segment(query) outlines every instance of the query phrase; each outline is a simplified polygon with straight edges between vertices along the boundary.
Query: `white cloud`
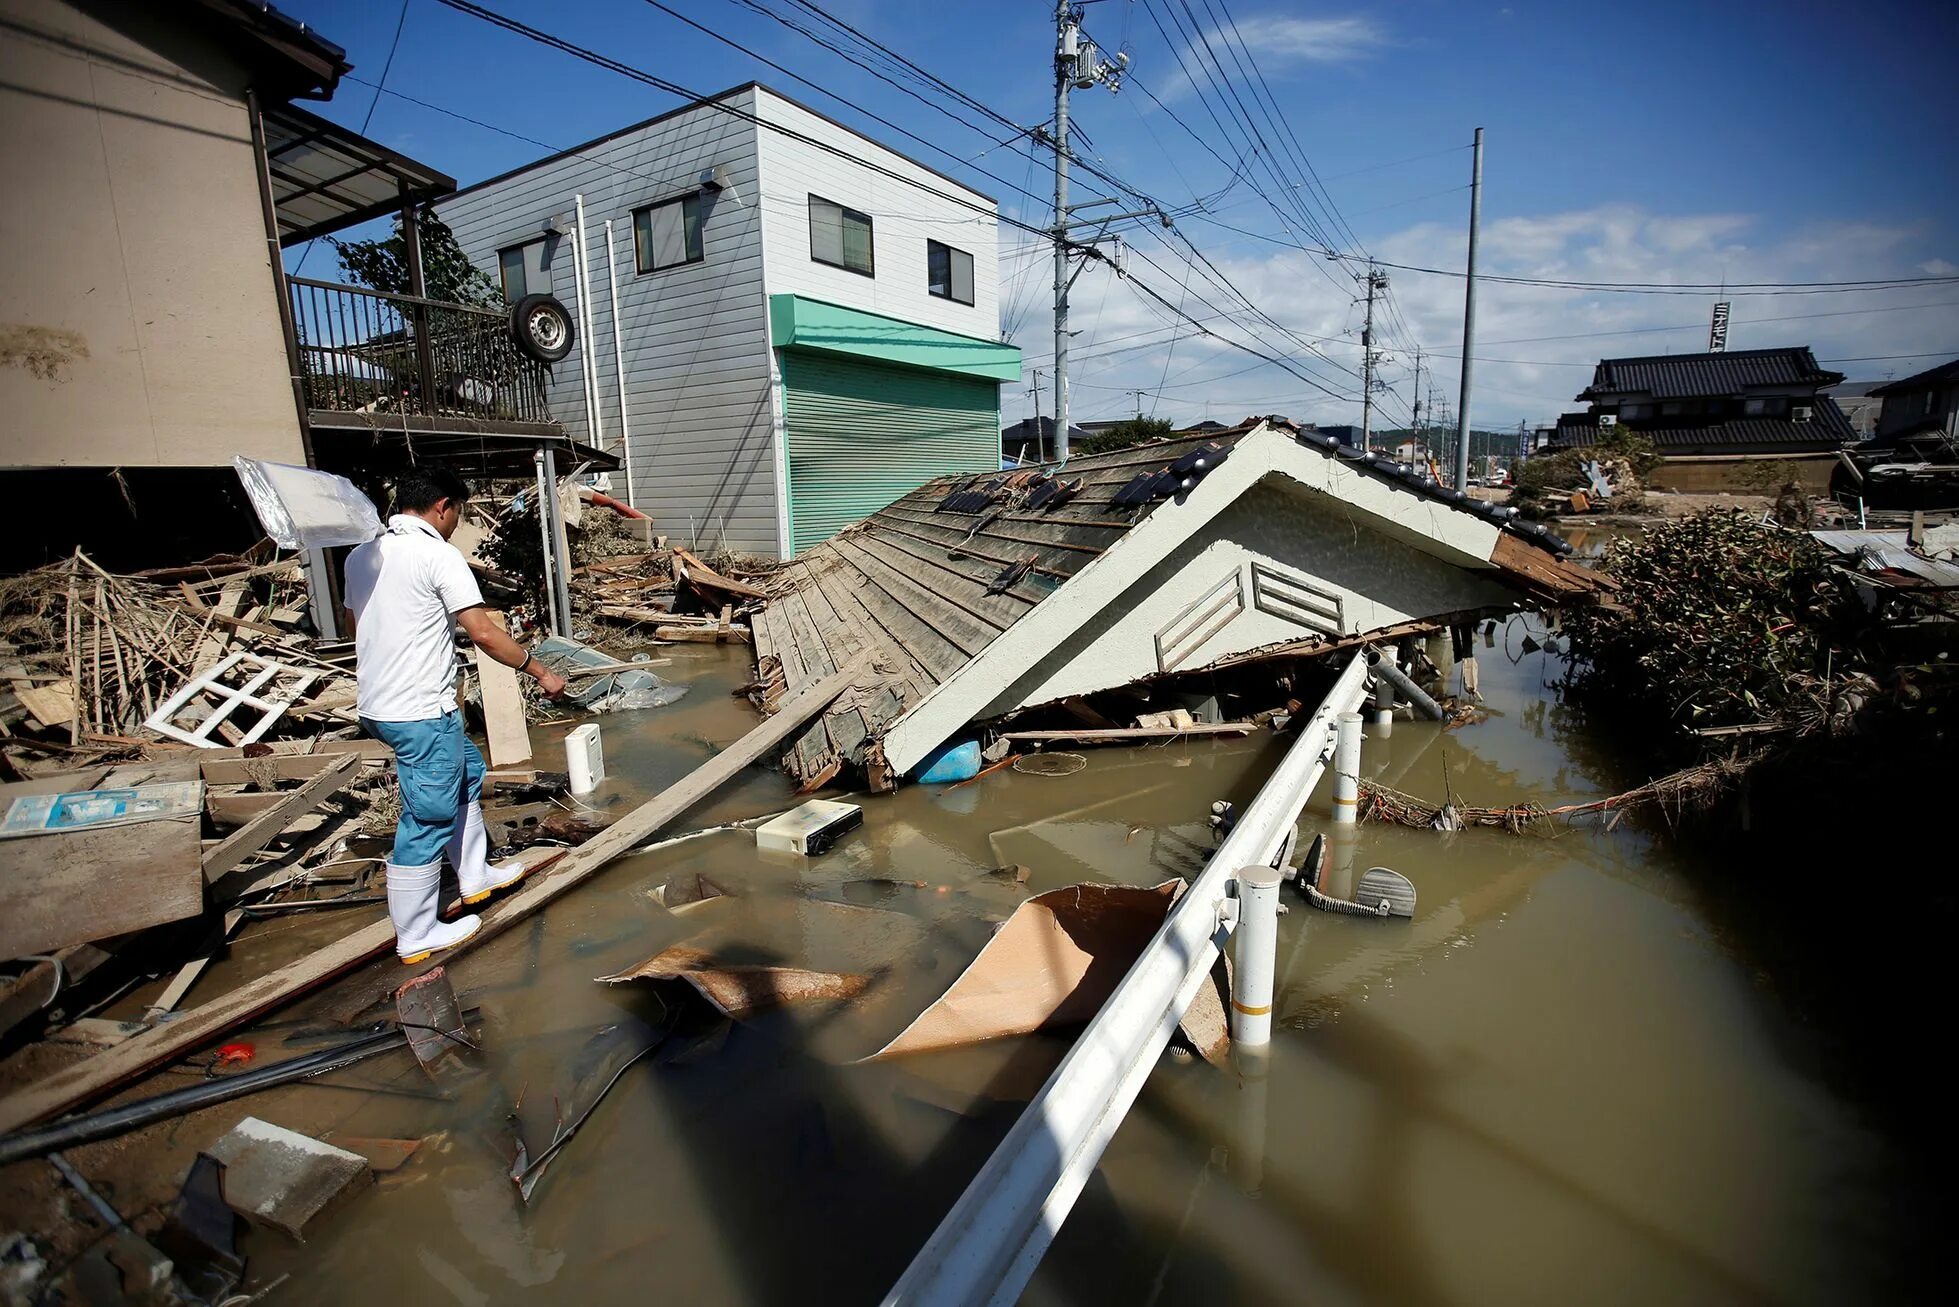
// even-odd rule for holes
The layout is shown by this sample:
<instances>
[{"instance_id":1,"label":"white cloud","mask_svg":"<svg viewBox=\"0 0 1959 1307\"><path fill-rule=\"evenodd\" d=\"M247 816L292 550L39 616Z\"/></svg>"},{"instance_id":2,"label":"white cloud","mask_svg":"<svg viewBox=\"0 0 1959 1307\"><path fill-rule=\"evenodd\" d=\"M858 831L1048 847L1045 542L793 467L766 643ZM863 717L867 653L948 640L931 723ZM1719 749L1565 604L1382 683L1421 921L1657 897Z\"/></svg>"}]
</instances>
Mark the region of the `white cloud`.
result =
<instances>
[{"instance_id":1,"label":"white cloud","mask_svg":"<svg viewBox=\"0 0 1959 1307\"><path fill-rule=\"evenodd\" d=\"M1187 48L1169 77L1156 77L1160 99L1175 100L1191 93L1190 77L1216 76L1213 57L1222 65L1226 75L1236 80L1241 74L1233 55L1240 39L1259 69L1274 78L1303 65L1332 65L1356 62L1370 57L1389 43L1386 32L1368 17L1358 15L1323 18L1300 18L1277 13L1238 18L1234 28L1211 29Z\"/></svg>"},{"instance_id":2,"label":"white cloud","mask_svg":"<svg viewBox=\"0 0 1959 1307\"><path fill-rule=\"evenodd\" d=\"M1253 16L1236 23L1237 34L1263 67L1300 63L1344 63L1368 57L1386 43L1385 34L1368 18L1359 15L1335 18L1298 18L1275 14ZM1213 34L1213 45L1219 39Z\"/></svg>"},{"instance_id":3,"label":"white cloud","mask_svg":"<svg viewBox=\"0 0 1959 1307\"><path fill-rule=\"evenodd\" d=\"M1591 281L1677 283L1812 282L1953 275L1959 251L1937 248L1921 226L1825 223L1779 233L1754 216L1733 213L1655 214L1629 202L1485 221L1479 270L1491 275ZM1599 357L1702 351L1714 294L1650 295L1570 291L1486 281L1479 286L1475 418L1478 427L1513 427L1520 418L1537 424L1571 408ZM1156 411L1179 422L1277 412L1324 423L1357 422L1359 404L1329 399L1307 384L1215 339L1185 338L1170 350L1160 343L1167 314L1099 268L1076 284L1074 413L1081 418L1117 417L1134 405L1124 388L1165 389ZM1860 381L1910 373L1941 361L1897 356L1959 352L1959 286L1931 285L1894 291L1787 295L1734 294L1730 349L1809 344L1828 365ZM1187 219L1188 233L1233 283L1291 331L1309 338L1335 362L1306 361L1333 388L1355 396L1359 320L1346 270L1318 256L1240 240L1227 247L1228 234ZM1384 402L1385 426L1405 421L1411 391L1409 337L1424 346L1443 402L1456 403L1463 302L1462 278L1390 270L1393 297L1407 332L1383 314L1377 333L1391 356L1383 374L1397 392ZM1373 240L1370 248L1385 261L1446 270L1464 266L1462 228L1424 222ZM1303 344L1268 325L1253 327L1242 307L1218 331L1267 352L1306 358ZM1182 293L1183 266L1146 239L1140 244L1168 273L1135 258L1130 271L1175 304ZM1017 337L1031 366L1048 367L1050 327L1038 300ZM1187 311L1204 318L1226 299L1200 272L1190 280ZM1010 420L1033 411L1024 397L1009 394L1003 406Z\"/></svg>"}]
</instances>

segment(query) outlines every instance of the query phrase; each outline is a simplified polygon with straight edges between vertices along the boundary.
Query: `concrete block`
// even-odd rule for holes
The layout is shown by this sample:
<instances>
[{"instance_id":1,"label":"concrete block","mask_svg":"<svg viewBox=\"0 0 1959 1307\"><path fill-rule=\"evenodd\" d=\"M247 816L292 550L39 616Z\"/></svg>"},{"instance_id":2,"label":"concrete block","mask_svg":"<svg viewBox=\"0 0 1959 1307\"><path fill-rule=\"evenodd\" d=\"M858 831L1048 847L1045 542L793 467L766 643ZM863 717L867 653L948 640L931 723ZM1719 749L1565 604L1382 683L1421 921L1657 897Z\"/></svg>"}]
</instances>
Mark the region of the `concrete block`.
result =
<instances>
[{"instance_id":1,"label":"concrete block","mask_svg":"<svg viewBox=\"0 0 1959 1307\"><path fill-rule=\"evenodd\" d=\"M352 1190L372 1183L371 1169L366 1157L255 1118L247 1118L207 1150L207 1154L224 1165L223 1190L226 1203L247 1220L281 1230L299 1240L305 1225Z\"/></svg>"}]
</instances>

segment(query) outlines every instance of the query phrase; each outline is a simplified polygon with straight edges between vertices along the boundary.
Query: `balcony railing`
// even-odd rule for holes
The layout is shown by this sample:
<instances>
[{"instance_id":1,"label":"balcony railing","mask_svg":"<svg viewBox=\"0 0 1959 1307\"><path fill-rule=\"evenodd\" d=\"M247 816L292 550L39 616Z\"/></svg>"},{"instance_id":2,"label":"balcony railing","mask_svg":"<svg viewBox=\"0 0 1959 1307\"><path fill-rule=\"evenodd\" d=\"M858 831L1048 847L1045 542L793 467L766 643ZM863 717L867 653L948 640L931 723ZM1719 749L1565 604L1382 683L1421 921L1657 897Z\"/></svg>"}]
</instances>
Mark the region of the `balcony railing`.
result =
<instances>
[{"instance_id":1,"label":"balcony railing","mask_svg":"<svg viewBox=\"0 0 1959 1307\"><path fill-rule=\"evenodd\" d=\"M549 367L519 351L512 337L508 312L301 278L288 278L306 405L313 411L367 415L377 427L403 417L535 423L553 422L548 402Z\"/></svg>"}]
</instances>

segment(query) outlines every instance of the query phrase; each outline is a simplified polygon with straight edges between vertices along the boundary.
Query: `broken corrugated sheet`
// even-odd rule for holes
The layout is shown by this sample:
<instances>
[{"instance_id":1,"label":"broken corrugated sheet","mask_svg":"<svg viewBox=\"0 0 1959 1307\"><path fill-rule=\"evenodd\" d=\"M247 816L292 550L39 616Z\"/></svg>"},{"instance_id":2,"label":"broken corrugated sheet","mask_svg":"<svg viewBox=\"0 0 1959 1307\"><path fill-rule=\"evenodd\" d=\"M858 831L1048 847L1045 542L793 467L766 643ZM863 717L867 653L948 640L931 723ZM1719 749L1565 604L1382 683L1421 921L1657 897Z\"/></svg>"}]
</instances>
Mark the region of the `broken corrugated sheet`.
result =
<instances>
[{"instance_id":1,"label":"broken corrugated sheet","mask_svg":"<svg viewBox=\"0 0 1959 1307\"><path fill-rule=\"evenodd\" d=\"M1599 587L1592 573L1561 560L1547 531L1515 524L1507 511L1482 505L1291 425L1257 422L1231 430L1186 437L1072 461L1058 476L1044 468L934 480L814 549L775 575L769 605L753 618L758 661L755 699L766 712L801 685L868 651L873 670L793 743L785 766L809 790L828 782L846 766L865 769L874 788L891 783L883 748L884 731L921 704L1039 606L1160 514L1189 511L1193 530L1233 506L1254 486L1188 509L1185 502L1250 439L1266 459L1277 445L1331 465L1302 493L1338 498L1364 492L1379 502L1372 512L1341 506L1343 516L1372 521L1397 542L1426 549L1462 571L1477 571L1539 598L1568 599ZM1368 604L1343 614L1339 597L1281 559L1262 560L1249 548L1245 567L1220 569L1213 595L1196 595L1185 626L1157 633L1156 663L1123 678L1200 671L1212 660L1285 641L1307 655L1418 618L1488 605L1491 593L1435 594L1428 612L1383 611L1381 621L1364 620ZM1234 632L1249 643L1221 649L1215 637L1239 615L1251 610L1281 618ZM1113 595L1082 595L1076 624L1110 605ZM1002 691L989 686L963 720L978 719ZM1453 533L1471 546L1440 542L1455 521L1475 525ZM1023 671L1054 649L1037 641ZM1380 484L1405 493L1383 498ZM1246 474L1263 481L1261 462Z\"/></svg>"}]
</instances>

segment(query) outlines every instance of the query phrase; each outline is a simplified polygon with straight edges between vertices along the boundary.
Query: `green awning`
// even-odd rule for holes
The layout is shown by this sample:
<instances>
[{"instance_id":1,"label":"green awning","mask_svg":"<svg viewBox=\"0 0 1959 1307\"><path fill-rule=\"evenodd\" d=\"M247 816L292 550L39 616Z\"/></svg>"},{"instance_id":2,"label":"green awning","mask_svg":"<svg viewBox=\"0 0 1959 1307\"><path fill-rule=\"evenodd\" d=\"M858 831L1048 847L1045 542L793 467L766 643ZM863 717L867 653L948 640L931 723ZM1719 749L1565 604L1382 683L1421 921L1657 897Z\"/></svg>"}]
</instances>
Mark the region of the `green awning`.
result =
<instances>
[{"instance_id":1,"label":"green awning","mask_svg":"<svg viewBox=\"0 0 1959 1307\"><path fill-rule=\"evenodd\" d=\"M789 294L770 295L772 343L775 347L790 347L1000 381L1017 381L1021 374L1021 354L1017 348Z\"/></svg>"}]
</instances>

